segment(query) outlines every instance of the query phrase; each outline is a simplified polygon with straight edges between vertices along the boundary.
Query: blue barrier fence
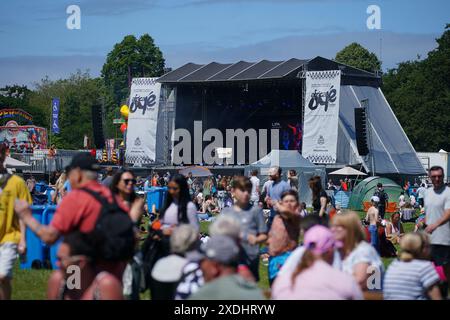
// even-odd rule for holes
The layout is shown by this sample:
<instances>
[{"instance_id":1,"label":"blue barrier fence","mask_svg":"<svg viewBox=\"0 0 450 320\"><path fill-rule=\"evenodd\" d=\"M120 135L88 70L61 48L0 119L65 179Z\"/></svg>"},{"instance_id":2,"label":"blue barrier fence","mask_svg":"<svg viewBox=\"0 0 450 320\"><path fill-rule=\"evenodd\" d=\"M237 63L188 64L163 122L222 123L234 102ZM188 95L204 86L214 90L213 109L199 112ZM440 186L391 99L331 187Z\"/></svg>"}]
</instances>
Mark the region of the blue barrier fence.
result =
<instances>
[{"instance_id":1,"label":"blue barrier fence","mask_svg":"<svg viewBox=\"0 0 450 320\"><path fill-rule=\"evenodd\" d=\"M27 252L25 257L21 259L20 269L42 268L48 261L52 269L57 269L56 260L57 262L56 254L61 240L50 246L43 243L28 227L26 230ZM156 211L160 211L164 205L167 195L168 187L150 187L146 192L146 198L149 210L151 211L154 205ZM32 205L31 208L33 217L43 225L48 225L52 220L56 210L56 205ZM39 191L41 192L45 191L46 186L39 186Z\"/></svg>"},{"instance_id":2,"label":"blue barrier fence","mask_svg":"<svg viewBox=\"0 0 450 320\"><path fill-rule=\"evenodd\" d=\"M20 268L22 269L41 268L49 261L52 269L57 269L56 260L56 253L58 249L59 242L49 246L44 243L27 227L25 236L27 244L27 254L21 259ZM56 209L56 205L32 205L31 208L33 217L42 224L47 225L51 222Z\"/></svg>"}]
</instances>

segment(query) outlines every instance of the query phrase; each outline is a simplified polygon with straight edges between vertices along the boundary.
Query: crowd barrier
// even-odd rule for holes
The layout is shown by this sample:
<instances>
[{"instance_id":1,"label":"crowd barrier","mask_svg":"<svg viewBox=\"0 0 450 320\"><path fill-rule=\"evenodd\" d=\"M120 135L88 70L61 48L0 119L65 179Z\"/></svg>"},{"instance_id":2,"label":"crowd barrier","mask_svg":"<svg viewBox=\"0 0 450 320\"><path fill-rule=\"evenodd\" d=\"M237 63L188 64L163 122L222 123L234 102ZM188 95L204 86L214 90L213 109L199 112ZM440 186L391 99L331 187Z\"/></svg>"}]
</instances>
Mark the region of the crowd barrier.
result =
<instances>
[{"instance_id":1,"label":"crowd barrier","mask_svg":"<svg viewBox=\"0 0 450 320\"><path fill-rule=\"evenodd\" d=\"M56 261L57 261L56 255L59 244L59 242L49 246L44 243L27 227L25 235L27 244L27 251L25 257L21 258L20 268L22 269L41 268L45 266L48 260L52 269L57 269ZM54 215L56 209L56 205L32 205L31 208L33 217L43 225L48 225L51 221Z\"/></svg>"}]
</instances>

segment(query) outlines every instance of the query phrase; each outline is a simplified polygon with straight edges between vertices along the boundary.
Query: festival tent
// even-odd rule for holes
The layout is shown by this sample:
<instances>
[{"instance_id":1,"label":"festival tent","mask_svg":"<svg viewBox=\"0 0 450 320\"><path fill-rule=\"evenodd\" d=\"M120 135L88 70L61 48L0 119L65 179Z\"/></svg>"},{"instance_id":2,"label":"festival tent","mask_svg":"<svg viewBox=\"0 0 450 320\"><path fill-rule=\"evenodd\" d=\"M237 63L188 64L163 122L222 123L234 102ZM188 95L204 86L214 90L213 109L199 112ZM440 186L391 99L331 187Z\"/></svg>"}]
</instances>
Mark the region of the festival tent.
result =
<instances>
[{"instance_id":1,"label":"festival tent","mask_svg":"<svg viewBox=\"0 0 450 320\"><path fill-rule=\"evenodd\" d=\"M190 173L192 173L192 176L195 177L206 177L211 176L213 175L209 169L201 166L189 166L179 170L179 174L186 176Z\"/></svg>"},{"instance_id":2,"label":"festival tent","mask_svg":"<svg viewBox=\"0 0 450 320\"><path fill-rule=\"evenodd\" d=\"M362 164L367 172L374 172L378 175L382 174L418 176L426 173L412 145L392 110L382 91L379 87L367 86L341 85L340 98L339 126L338 133L338 147L337 162L344 164ZM370 152L369 156L364 157L359 155L357 149L354 110L361 107L364 100L370 105L366 108L368 133L368 141Z\"/></svg>"},{"instance_id":3,"label":"festival tent","mask_svg":"<svg viewBox=\"0 0 450 320\"><path fill-rule=\"evenodd\" d=\"M271 152L259 160L245 167L245 175L248 177L253 170L257 170L261 185L268 180L268 172L270 167L275 166L281 167L283 172L283 179L286 179L288 170L296 170L299 182L299 197L300 201L304 201L309 207L311 203L312 194L308 184L309 179L314 176L320 176L324 185L326 178L326 172L324 167L316 165L303 157L298 151L292 150L272 150Z\"/></svg>"},{"instance_id":4,"label":"festival tent","mask_svg":"<svg viewBox=\"0 0 450 320\"><path fill-rule=\"evenodd\" d=\"M367 174L351 167L346 167L339 169L330 173L328 173L328 175L332 175L351 176L366 176Z\"/></svg>"},{"instance_id":5,"label":"festival tent","mask_svg":"<svg viewBox=\"0 0 450 320\"><path fill-rule=\"evenodd\" d=\"M364 210L370 202L371 198L374 194L376 190L378 183L382 183L383 187L389 198L388 202L389 207L385 209L387 212L391 212L395 211L398 199L403 189L396 183L390 179L376 176L372 177L369 177L357 184L353 190L350 198L348 207L353 210Z\"/></svg>"},{"instance_id":6,"label":"festival tent","mask_svg":"<svg viewBox=\"0 0 450 320\"><path fill-rule=\"evenodd\" d=\"M7 168L14 168L19 169L26 168L30 167L30 165L24 162L18 160L11 157L7 156L5 160L4 165Z\"/></svg>"}]
</instances>

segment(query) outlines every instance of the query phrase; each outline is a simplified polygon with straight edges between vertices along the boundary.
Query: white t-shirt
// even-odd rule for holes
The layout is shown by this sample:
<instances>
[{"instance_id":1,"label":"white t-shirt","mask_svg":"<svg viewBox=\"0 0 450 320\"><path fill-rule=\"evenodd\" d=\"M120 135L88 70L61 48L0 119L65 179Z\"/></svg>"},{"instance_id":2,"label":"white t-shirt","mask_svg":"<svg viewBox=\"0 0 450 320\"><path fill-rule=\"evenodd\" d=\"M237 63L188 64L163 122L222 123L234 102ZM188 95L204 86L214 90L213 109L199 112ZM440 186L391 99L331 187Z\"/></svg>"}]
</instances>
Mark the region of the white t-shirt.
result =
<instances>
[{"instance_id":1,"label":"white t-shirt","mask_svg":"<svg viewBox=\"0 0 450 320\"><path fill-rule=\"evenodd\" d=\"M444 214L445 210L450 209L450 188L446 186L438 192L435 191L433 187L427 189L425 194L424 201L426 216L426 221L428 225L433 224L439 220ZM450 246L450 221L447 221L446 223L435 229L430 238L432 244L443 245Z\"/></svg>"},{"instance_id":2,"label":"white t-shirt","mask_svg":"<svg viewBox=\"0 0 450 320\"><path fill-rule=\"evenodd\" d=\"M342 262L342 270L349 274L353 274L355 265L362 263L366 263L373 267L382 273L384 272L384 266L380 257L376 250L372 245L365 241L361 241L356 247Z\"/></svg>"},{"instance_id":3,"label":"white t-shirt","mask_svg":"<svg viewBox=\"0 0 450 320\"><path fill-rule=\"evenodd\" d=\"M253 176L250 178L251 184L252 182L251 200L254 201L258 201L259 199L259 192L257 191L260 183L260 179L255 176Z\"/></svg>"}]
</instances>

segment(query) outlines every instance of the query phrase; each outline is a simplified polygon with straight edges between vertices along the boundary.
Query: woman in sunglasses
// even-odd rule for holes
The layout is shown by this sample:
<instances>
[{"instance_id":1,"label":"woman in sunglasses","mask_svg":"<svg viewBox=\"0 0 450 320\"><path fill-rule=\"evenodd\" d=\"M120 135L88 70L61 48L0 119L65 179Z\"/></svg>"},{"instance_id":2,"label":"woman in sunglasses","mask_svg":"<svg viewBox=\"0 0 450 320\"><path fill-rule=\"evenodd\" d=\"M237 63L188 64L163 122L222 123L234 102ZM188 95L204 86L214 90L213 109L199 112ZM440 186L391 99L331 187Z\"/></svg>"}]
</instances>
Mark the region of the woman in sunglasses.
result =
<instances>
[{"instance_id":1,"label":"woman in sunglasses","mask_svg":"<svg viewBox=\"0 0 450 320\"><path fill-rule=\"evenodd\" d=\"M113 194L118 195L123 202L130 210L129 214L131 218L134 222L138 222L140 219L144 211L144 199L137 196L134 189L137 181L135 176L133 172L129 170L123 170L116 173L113 178L110 187Z\"/></svg>"}]
</instances>

